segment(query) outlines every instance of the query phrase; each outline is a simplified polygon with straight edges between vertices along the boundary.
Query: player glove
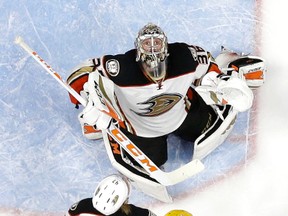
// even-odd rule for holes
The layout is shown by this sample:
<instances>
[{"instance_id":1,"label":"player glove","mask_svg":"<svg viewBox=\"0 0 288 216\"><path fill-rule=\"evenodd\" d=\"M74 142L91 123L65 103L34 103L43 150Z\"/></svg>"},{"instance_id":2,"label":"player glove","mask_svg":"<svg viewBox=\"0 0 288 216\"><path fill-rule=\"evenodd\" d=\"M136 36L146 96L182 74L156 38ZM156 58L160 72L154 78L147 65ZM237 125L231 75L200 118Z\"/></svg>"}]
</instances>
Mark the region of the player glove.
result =
<instances>
[{"instance_id":1,"label":"player glove","mask_svg":"<svg viewBox=\"0 0 288 216\"><path fill-rule=\"evenodd\" d=\"M81 96L89 102L87 104L80 115L82 119L82 121L88 124L89 125L96 125L97 129L104 130L102 129L107 129L110 123L112 118L111 117L100 110L100 102L99 98L94 96L95 97L91 96L96 94L90 94L89 91L89 86L88 82L86 82L83 87L83 91L81 91Z\"/></svg>"},{"instance_id":2,"label":"player glove","mask_svg":"<svg viewBox=\"0 0 288 216\"><path fill-rule=\"evenodd\" d=\"M240 111L238 112L243 112L247 110L252 106L253 100L253 93L251 89L247 85L245 81L241 79L236 76L231 76L210 72L204 76L202 81L201 86L196 87L195 90L197 91L207 104L211 105L213 104L222 105L229 104L233 106L235 110Z\"/></svg>"},{"instance_id":3,"label":"player glove","mask_svg":"<svg viewBox=\"0 0 288 216\"><path fill-rule=\"evenodd\" d=\"M253 93L251 89L247 86L246 82L238 78L234 77L231 77L227 80L222 79L218 84L215 92L219 101L223 104L229 104L233 106L237 111L242 112L243 112L251 108L253 101Z\"/></svg>"},{"instance_id":4,"label":"player glove","mask_svg":"<svg viewBox=\"0 0 288 216\"><path fill-rule=\"evenodd\" d=\"M90 125L95 125L98 127L96 128L102 130L108 128L110 123L112 119L112 117L99 110L99 109L93 100L89 100L86 107L83 109L81 118L82 116L83 121Z\"/></svg>"},{"instance_id":5,"label":"player glove","mask_svg":"<svg viewBox=\"0 0 288 216\"><path fill-rule=\"evenodd\" d=\"M222 72L229 75L234 75L232 74L237 73L239 78L240 78L246 81L247 85L251 88L257 88L263 85L265 81L266 73L267 70L265 61L262 58L255 56L240 54L236 53L223 47L221 52L215 59L216 62L221 69Z\"/></svg>"},{"instance_id":6,"label":"player glove","mask_svg":"<svg viewBox=\"0 0 288 216\"><path fill-rule=\"evenodd\" d=\"M228 66L233 69L239 73L239 77L246 81L247 85L251 88L257 88L263 85L265 81L266 67L264 60L258 57L250 56L245 56L243 57L231 62Z\"/></svg>"}]
</instances>

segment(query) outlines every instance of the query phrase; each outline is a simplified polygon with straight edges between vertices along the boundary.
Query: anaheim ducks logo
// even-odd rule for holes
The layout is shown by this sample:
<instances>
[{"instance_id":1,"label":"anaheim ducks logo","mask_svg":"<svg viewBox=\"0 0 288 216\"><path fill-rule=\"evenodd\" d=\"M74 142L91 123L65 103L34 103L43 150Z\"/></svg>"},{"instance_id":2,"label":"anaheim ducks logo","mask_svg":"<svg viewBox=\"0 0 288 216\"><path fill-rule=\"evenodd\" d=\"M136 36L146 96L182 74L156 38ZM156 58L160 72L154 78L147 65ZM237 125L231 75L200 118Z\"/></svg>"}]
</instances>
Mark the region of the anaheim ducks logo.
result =
<instances>
[{"instance_id":1,"label":"anaheim ducks logo","mask_svg":"<svg viewBox=\"0 0 288 216\"><path fill-rule=\"evenodd\" d=\"M144 102L140 103L137 104L142 105L147 105L147 107L146 108L142 108L140 109L144 111L142 112L140 112L132 111L139 115L142 116L151 117L160 115L168 111L176 104L181 100L182 96L183 95L177 94L161 94L151 98Z\"/></svg>"}]
</instances>

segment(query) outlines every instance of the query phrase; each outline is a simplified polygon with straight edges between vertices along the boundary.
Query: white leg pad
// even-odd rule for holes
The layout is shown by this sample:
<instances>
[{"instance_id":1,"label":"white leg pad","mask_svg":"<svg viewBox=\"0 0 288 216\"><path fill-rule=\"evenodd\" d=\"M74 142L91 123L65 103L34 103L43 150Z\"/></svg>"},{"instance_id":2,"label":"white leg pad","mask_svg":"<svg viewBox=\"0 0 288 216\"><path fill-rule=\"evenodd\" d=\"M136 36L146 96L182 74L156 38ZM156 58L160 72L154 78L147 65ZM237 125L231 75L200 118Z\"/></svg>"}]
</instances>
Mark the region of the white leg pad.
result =
<instances>
[{"instance_id":1,"label":"white leg pad","mask_svg":"<svg viewBox=\"0 0 288 216\"><path fill-rule=\"evenodd\" d=\"M214 150L220 145L221 145L233 129L234 125L237 115L238 111L232 110L227 116L218 129L212 134L208 137L206 139L202 140L209 131L213 126L205 132L205 133L198 137L194 143L194 147L193 160L195 159L199 159L200 160L204 158Z\"/></svg>"},{"instance_id":2,"label":"white leg pad","mask_svg":"<svg viewBox=\"0 0 288 216\"><path fill-rule=\"evenodd\" d=\"M129 178L132 185L133 186L140 191L154 198L163 202L170 203L174 202L173 201L172 197L169 195L166 187L158 183L151 180L135 174L120 164L116 161L111 150L110 141L109 143L108 137L106 132L103 132L103 136L105 147L112 165L112 166L122 174L128 178Z\"/></svg>"}]
</instances>

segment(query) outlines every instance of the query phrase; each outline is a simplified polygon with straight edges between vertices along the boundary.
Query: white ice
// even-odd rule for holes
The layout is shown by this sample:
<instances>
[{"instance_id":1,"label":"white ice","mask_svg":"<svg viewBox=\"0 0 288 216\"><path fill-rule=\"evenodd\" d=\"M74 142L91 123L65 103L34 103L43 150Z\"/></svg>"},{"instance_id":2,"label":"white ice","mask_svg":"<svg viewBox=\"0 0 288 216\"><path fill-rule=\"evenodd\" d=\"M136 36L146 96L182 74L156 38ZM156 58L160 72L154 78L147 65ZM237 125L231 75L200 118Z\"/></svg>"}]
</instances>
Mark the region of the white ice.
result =
<instances>
[{"instance_id":1,"label":"white ice","mask_svg":"<svg viewBox=\"0 0 288 216\"><path fill-rule=\"evenodd\" d=\"M31 57L13 43L14 38L19 35L65 78L69 75L70 70L84 59L103 55L120 53L132 48L135 36L139 28L150 21L160 25L166 32L170 41L184 41L192 44L199 45L217 55L221 44L236 51L260 55L267 60L268 70L266 84L255 92L256 100L251 111L241 114L234 131L225 143L205 160L206 170L194 178L168 189L174 198L174 203L167 205L133 190L130 201L140 206L150 208L160 216L172 209L185 209L197 216L215 215L220 216L263 216L267 215L286 216L288 211L288 157L286 157L288 125L286 92L288 75L285 69L286 63L287 37L286 28L287 13L282 2L265 0L259 1L248 0L174 1L153 1L81 0L65 1L61 0L39 1L17 0L6 1L0 0L0 122L0 215L62 215L72 203L82 198L90 196L98 182L107 175L116 172L111 166L101 141L95 142L89 141L82 137L77 118L78 112L69 101L67 94ZM171 147L169 154L173 162L179 163L190 160L186 150L190 146L171 137L171 141L182 147Z\"/></svg>"}]
</instances>

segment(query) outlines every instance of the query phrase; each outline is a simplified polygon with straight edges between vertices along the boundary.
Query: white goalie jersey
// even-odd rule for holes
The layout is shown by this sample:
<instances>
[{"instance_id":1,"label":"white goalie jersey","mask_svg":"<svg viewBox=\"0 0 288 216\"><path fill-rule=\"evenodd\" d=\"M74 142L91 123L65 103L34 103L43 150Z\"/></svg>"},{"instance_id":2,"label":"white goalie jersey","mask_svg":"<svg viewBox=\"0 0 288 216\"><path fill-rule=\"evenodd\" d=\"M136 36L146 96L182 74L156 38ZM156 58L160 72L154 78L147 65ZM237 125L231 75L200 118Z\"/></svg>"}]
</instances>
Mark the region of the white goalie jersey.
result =
<instances>
[{"instance_id":1,"label":"white goalie jersey","mask_svg":"<svg viewBox=\"0 0 288 216\"><path fill-rule=\"evenodd\" d=\"M101 58L91 59L81 65L68 79L68 83L78 92L82 92L84 83L88 81L88 77L98 83L98 74L102 77L103 83L100 91L104 91L106 96L106 100L110 102L112 110L114 109L121 120L120 125L128 131L138 136L145 137L156 137L171 133L181 125L185 118L191 106L197 106L197 98L201 96L207 104L217 104L219 105L230 104L239 111L245 111L252 106L253 98L253 92L248 88L247 83L253 88L257 87L263 84L265 76L265 66L262 59L239 55L235 53L225 50L215 59L221 66L221 72L219 68L211 58L209 54L201 48L196 46L192 46L182 43L169 44L169 57L174 61L168 61L167 72L166 76L163 82L154 83L149 80L141 70L138 64L135 60L135 50L131 50L124 54L114 55L106 55ZM223 77L219 76L223 72L230 77L234 78L227 81L227 76L223 81ZM71 97L73 103L77 104L77 101ZM99 91L92 86L92 91ZM201 84L196 88L194 86Z\"/></svg>"},{"instance_id":2,"label":"white goalie jersey","mask_svg":"<svg viewBox=\"0 0 288 216\"><path fill-rule=\"evenodd\" d=\"M209 54L200 47L191 46L181 43L169 44L169 55L176 59L172 62L168 62L168 70L164 82L153 83L145 77L138 64L135 60L135 50L132 50L122 55L109 56L105 56L100 59L96 59L90 60L73 74L68 80L72 87L75 79L80 80L83 75L83 70L87 70L84 74L90 74L88 79L95 79L95 82L99 82L96 73L101 74L104 85L100 88L105 92L109 92L110 98L108 100L112 101L114 108L121 114L121 118L124 120L120 125L132 133L142 137L155 137L170 133L177 129L183 122L191 106L197 106L197 100L198 94L192 87L194 83L206 74L210 70L216 69L216 73L219 73L218 67L211 62ZM183 64L183 62L188 62L188 64Z\"/></svg>"}]
</instances>

